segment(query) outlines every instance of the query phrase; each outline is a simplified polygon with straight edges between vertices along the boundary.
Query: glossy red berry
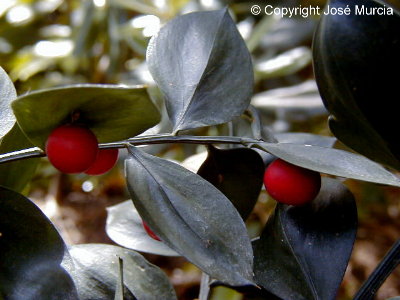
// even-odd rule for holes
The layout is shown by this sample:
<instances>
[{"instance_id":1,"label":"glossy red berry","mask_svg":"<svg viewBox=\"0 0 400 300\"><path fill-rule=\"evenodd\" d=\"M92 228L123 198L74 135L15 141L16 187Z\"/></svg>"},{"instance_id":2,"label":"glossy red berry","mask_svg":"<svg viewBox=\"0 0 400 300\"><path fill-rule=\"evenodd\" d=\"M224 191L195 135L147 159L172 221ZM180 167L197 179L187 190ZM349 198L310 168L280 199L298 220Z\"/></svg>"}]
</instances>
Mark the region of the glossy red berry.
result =
<instances>
[{"instance_id":1,"label":"glossy red berry","mask_svg":"<svg viewBox=\"0 0 400 300\"><path fill-rule=\"evenodd\" d=\"M145 230L150 237L158 241L161 241L159 237L150 229L146 222L142 220L142 223Z\"/></svg>"},{"instance_id":2,"label":"glossy red berry","mask_svg":"<svg viewBox=\"0 0 400 300\"><path fill-rule=\"evenodd\" d=\"M90 129L75 125L66 125L54 129L49 136L46 143L46 153L50 162L60 171L66 173L80 173L85 171L95 162L98 152L98 145L97 138Z\"/></svg>"},{"instance_id":3,"label":"glossy red berry","mask_svg":"<svg viewBox=\"0 0 400 300\"><path fill-rule=\"evenodd\" d=\"M116 163L118 158L118 149L99 149L99 151L97 157L95 161L90 167L90 168L85 171L86 174L91 175L98 175L103 174L110 170Z\"/></svg>"},{"instance_id":4,"label":"glossy red berry","mask_svg":"<svg viewBox=\"0 0 400 300\"><path fill-rule=\"evenodd\" d=\"M321 185L321 177L318 172L300 167L287 162L281 159L277 159L268 166L264 175L264 183L267 191L272 198L279 202L290 205L303 205L313 200L319 192Z\"/></svg>"}]
</instances>

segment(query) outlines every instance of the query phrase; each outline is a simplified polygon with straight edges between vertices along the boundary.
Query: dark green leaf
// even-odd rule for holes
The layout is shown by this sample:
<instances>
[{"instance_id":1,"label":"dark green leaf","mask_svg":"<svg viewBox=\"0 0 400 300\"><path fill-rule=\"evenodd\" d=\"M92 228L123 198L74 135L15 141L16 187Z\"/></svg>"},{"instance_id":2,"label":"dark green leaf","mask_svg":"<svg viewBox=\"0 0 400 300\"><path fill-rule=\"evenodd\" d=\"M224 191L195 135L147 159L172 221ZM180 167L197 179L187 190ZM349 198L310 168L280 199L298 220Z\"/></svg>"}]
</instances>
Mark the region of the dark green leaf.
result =
<instances>
[{"instance_id":1,"label":"dark green leaf","mask_svg":"<svg viewBox=\"0 0 400 300\"><path fill-rule=\"evenodd\" d=\"M244 220L249 216L257 200L262 187L264 171L265 171L263 160L257 152L251 149L245 148L230 149L224 150L215 148L213 145L208 148L208 156L200 168L197 173L216 187L229 199L238 211Z\"/></svg>"},{"instance_id":2,"label":"dark green leaf","mask_svg":"<svg viewBox=\"0 0 400 300\"><path fill-rule=\"evenodd\" d=\"M131 146L129 149L131 156L125 163L128 186L133 201L139 213L154 232L170 247L190 261L212 277L233 285L252 284L252 247L245 226L239 214L231 203L222 193L206 180L175 163L149 155Z\"/></svg>"},{"instance_id":3,"label":"dark green leaf","mask_svg":"<svg viewBox=\"0 0 400 300\"><path fill-rule=\"evenodd\" d=\"M107 208L108 216L107 218L106 231L109 237L118 244L124 247L138 251L167 256L180 256L178 254L162 242L156 240L150 237L144 229L141 218L138 213L131 200L129 200L124 202Z\"/></svg>"},{"instance_id":4,"label":"dark green leaf","mask_svg":"<svg viewBox=\"0 0 400 300\"><path fill-rule=\"evenodd\" d=\"M17 97L16 91L12 82L5 71L0 67L0 139L12 128L15 122L15 117L13 113L10 105L11 101Z\"/></svg>"},{"instance_id":5,"label":"dark green leaf","mask_svg":"<svg viewBox=\"0 0 400 300\"><path fill-rule=\"evenodd\" d=\"M39 162L39 159L35 158L30 158L32 159L27 159L0 164L0 185L11 189L17 191L22 191L26 185L32 178ZM25 136L20 129L17 123L15 123L14 127L1 139L0 144L0 154L11 152L24 149L29 148L33 146Z\"/></svg>"},{"instance_id":6,"label":"dark green leaf","mask_svg":"<svg viewBox=\"0 0 400 300\"><path fill-rule=\"evenodd\" d=\"M333 147L336 141L336 138L332 137L318 135L309 133L295 132L286 132L284 133L279 133L275 135L279 143L286 143L301 144L306 145L306 144L323 147L329 148Z\"/></svg>"},{"instance_id":7,"label":"dark green leaf","mask_svg":"<svg viewBox=\"0 0 400 300\"><path fill-rule=\"evenodd\" d=\"M123 259L123 275L125 287L124 292L124 299L157 300L161 299L170 300L176 299L175 293L165 274L157 267L145 260L143 256L133 251L116 246L101 244L83 244L70 247L69 251L72 258L68 261L65 261L65 267L70 273L76 284L80 300L99 299L112 299L115 297L116 289L120 271L119 264L119 259Z\"/></svg>"},{"instance_id":8,"label":"dark green leaf","mask_svg":"<svg viewBox=\"0 0 400 300\"><path fill-rule=\"evenodd\" d=\"M328 174L360 180L370 182L396 186L400 186L400 179L378 164L362 156L345 151L336 149L320 147L311 145L290 144L282 143L259 143L252 146L266 151L293 164L309 169Z\"/></svg>"},{"instance_id":9,"label":"dark green leaf","mask_svg":"<svg viewBox=\"0 0 400 300\"><path fill-rule=\"evenodd\" d=\"M396 135L392 134L391 129L397 127L397 112L393 100L398 98L398 76L392 74L398 74L400 67L399 55L400 51L400 14L394 11L394 15L384 14L366 14L372 9L388 10L390 6L379 1L369 0L353 0L349 6L349 1L341 0L330 1L330 8L341 9L350 8L351 14L337 15L331 14L323 15L314 39L313 48L313 59L318 87L326 107L333 116L330 120L330 127L334 134L345 144L364 155L372 159L400 169L400 142ZM356 6L365 12L356 14Z\"/></svg>"},{"instance_id":10,"label":"dark green leaf","mask_svg":"<svg viewBox=\"0 0 400 300\"><path fill-rule=\"evenodd\" d=\"M255 263L254 269L257 283L276 295L286 300L318 300L335 299L340 284L346 269L356 235L357 225L357 210L353 195L337 180L325 178L319 195L312 203L299 207L278 204L273 215L269 220L259 240L254 243Z\"/></svg>"},{"instance_id":11,"label":"dark green leaf","mask_svg":"<svg viewBox=\"0 0 400 300\"><path fill-rule=\"evenodd\" d=\"M160 121L160 114L150 99L145 88L140 86L132 87L127 87L108 85L77 85L38 91L17 98L12 104L13 109L21 128L33 144L43 149L48 136L53 129L63 124L71 122L73 115L79 117L78 122L85 124L94 132L100 143L109 142L125 139L134 136L155 125Z\"/></svg>"},{"instance_id":12,"label":"dark green leaf","mask_svg":"<svg viewBox=\"0 0 400 300\"><path fill-rule=\"evenodd\" d=\"M0 297L11 300L57 299L78 299L72 279L61 266L66 246L57 231L43 213L30 201L16 192L0 187Z\"/></svg>"},{"instance_id":13,"label":"dark green leaf","mask_svg":"<svg viewBox=\"0 0 400 300\"><path fill-rule=\"evenodd\" d=\"M174 126L174 132L181 130L224 123L241 114L249 106L253 85L253 74L251 58L245 44L227 10L223 10L204 12L196 12L178 17L164 26L156 36L152 38L148 46L147 59L150 71L166 98L167 111Z\"/></svg>"}]
</instances>

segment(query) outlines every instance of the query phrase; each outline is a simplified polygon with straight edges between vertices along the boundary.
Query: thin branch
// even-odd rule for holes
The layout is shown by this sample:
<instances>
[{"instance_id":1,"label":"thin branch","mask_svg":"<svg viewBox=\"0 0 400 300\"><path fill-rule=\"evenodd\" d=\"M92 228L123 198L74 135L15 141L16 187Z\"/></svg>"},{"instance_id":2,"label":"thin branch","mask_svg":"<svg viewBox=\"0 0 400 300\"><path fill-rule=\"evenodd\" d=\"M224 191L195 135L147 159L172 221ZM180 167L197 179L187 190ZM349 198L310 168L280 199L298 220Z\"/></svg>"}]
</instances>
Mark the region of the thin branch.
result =
<instances>
[{"instance_id":1,"label":"thin branch","mask_svg":"<svg viewBox=\"0 0 400 300\"><path fill-rule=\"evenodd\" d=\"M124 141L118 142L100 144L100 148L104 149L111 148L125 148L131 145L137 146L154 144L175 143L198 144L240 144L244 145L258 143L259 141L254 139L230 136L174 136L170 134L164 134L162 135L154 135L134 137ZM2 163L24 159L30 158L41 157L45 157L45 152L37 147L36 147L26 149L3 154L0 154L0 163Z\"/></svg>"},{"instance_id":2,"label":"thin branch","mask_svg":"<svg viewBox=\"0 0 400 300\"><path fill-rule=\"evenodd\" d=\"M3 154L0 154L0 163L2 163L19 160L30 158L42 157L46 155L45 154L41 149L37 147L32 147L34 148L30 148L16 151Z\"/></svg>"}]
</instances>

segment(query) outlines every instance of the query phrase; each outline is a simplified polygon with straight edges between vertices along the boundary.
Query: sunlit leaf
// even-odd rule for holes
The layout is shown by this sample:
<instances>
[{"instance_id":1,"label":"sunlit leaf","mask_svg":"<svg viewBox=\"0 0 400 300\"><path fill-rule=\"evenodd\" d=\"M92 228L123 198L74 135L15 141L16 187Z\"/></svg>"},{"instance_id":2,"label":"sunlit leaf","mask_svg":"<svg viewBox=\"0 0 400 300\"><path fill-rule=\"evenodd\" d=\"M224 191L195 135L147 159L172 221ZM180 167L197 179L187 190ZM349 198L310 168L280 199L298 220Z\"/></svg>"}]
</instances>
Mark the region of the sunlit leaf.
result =
<instances>
[{"instance_id":1,"label":"sunlit leaf","mask_svg":"<svg viewBox=\"0 0 400 300\"><path fill-rule=\"evenodd\" d=\"M5 71L0 67L0 139L12 128L15 122L15 117L13 113L10 105L11 101L17 97L16 91L12 82Z\"/></svg>"},{"instance_id":2,"label":"sunlit leaf","mask_svg":"<svg viewBox=\"0 0 400 300\"><path fill-rule=\"evenodd\" d=\"M116 141L134 136L157 124L160 119L159 112L148 96L146 89L142 86L128 87L109 85L77 85L36 91L17 98L12 104L13 109L21 128L33 144L43 149L48 136L53 129L65 123L70 123L74 118L78 118L77 122L85 124L94 132L100 143Z\"/></svg>"}]
</instances>

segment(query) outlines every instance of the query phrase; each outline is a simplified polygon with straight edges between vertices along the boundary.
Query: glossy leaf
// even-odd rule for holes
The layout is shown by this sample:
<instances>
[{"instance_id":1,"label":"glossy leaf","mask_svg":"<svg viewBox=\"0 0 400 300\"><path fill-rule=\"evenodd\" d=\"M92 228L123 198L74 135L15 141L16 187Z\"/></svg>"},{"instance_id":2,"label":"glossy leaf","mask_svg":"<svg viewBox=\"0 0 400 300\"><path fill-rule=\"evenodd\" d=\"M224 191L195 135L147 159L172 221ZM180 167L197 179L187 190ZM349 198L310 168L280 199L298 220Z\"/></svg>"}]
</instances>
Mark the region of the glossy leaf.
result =
<instances>
[{"instance_id":1,"label":"glossy leaf","mask_svg":"<svg viewBox=\"0 0 400 300\"><path fill-rule=\"evenodd\" d=\"M53 129L63 124L68 123L74 118L79 118L77 122L85 124L95 133L100 143L116 141L135 136L158 123L160 119L159 112L151 101L144 86L128 87L106 85L77 85L38 91L22 96L13 102L12 106L18 122L21 128L34 145L43 149L48 136Z\"/></svg>"},{"instance_id":2,"label":"glossy leaf","mask_svg":"<svg viewBox=\"0 0 400 300\"><path fill-rule=\"evenodd\" d=\"M178 17L165 25L156 36L151 39L147 52L147 60L151 74L166 98L167 111L174 127L174 132L181 130L224 123L241 114L249 104L253 86L253 74L251 58L245 44L227 10L223 10L192 13Z\"/></svg>"},{"instance_id":3,"label":"glossy leaf","mask_svg":"<svg viewBox=\"0 0 400 300\"><path fill-rule=\"evenodd\" d=\"M350 2L343 0L330 1L330 7L337 9L344 9L348 6L351 11L350 15L327 14L322 16L313 42L313 56L314 68L320 93L326 107L332 115L329 125L333 133L345 144L362 154L372 159L400 169L400 142L396 135L391 134L391 129L397 127L397 112L392 100L398 98L398 75L400 64L399 54L400 50L400 33L398 29L400 25L400 13L370 14L364 13L373 9L378 9L387 11L391 8L387 3L371 0L357 0ZM356 5L365 12L356 14Z\"/></svg>"},{"instance_id":4,"label":"glossy leaf","mask_svg":"<svg viewBox=\"0 0 400 300\"><path fill-rule=\"evenodd\" d=\"M325 178L319 195L312 203L299 207L278 204L274 213L270 218L259 240L254 243L255 263L255 272L257 283L281 298L287 300L335 299L350 257L357 230L357 211L354 197L345 186L338 181L330 178Z\"/></svg>"},{"instance_id":5,"label":"glossy leaf","mask_svg":"<svg viewBox=\"0 0 400 300\"><path fill-rule=\"evenodd\" d=\"M115 246L103 244L83 244L71 246L69 252L71 256L71 260L65 262L65 266L68 270L73 278L77 287L80 300L99 299L114 299L120 272L119 258L123 260L124 295L124 299L141 299L146 300L157 299L175 300L176 296L167 276L157 267L145 260L143 256L133 251Z\"/></svg>"},{"instance_id":6,"label":"glossy leaf","mask_svg":"<svg viewBox=\"0 0 400 300\"><path fill-rule=\"evenodd\" d=\"M11 101L17 97L16 91L12 82L5 71L0 67L0 139L12 128L15 122L15 117L13 113L10 105Z\"/></svg>"},{"instance_id":7,"label":"glossy leaf","mask_svg":"<svg viewBox=\"0 0 400 300\"><path fill-rule=\"evenodd\" d=\"M244 220L249 216L257 200L262 187L264 171L265 171L263 160L257 152L251 149L246 148L228 149L224 150L209 146L207 158L200 168L197 173L216 187L229 199L238 211Z\"/></svg>"},{"instance_id":8,"label":"glossy leaf","mask_svg":"<svg viewBox=\"0 0 400 300\"><path fill-rule=\"evenodd\" d=\"M131 249L142 252L153 253L151 254L170 256L180 256L165 244L150 237L144 229L141 218L138 213L131 200L129 200L107 208L108 215L107 217L106 230L107 234L113 241L122 246Z\"/></svg>"},{"instance_id":9,"label":"glossy leaf","mask_svg":"<svg viewBox=\"0 0 400 300\"><path fill-rule=\"evenodd\" d=\"M160 239L177 252L182 255L212 277L232 285L252 284L252 250L245 226L239 214L231 203L220 191L207 181L177 164L145 153L131 146L129 150L131 157L125 163L128 186L133 201L140 215Z\"/></svg>"},{"instance_id":10,"label":"glossy leaf","mask_svg":"<svg viewBox=\"0 0 400 300\"><path fill-rule=\"evenodd\" d=\"M35 172L39 162L39 159L35 158L21 160L0 164L0 186L7 187L15 191L22 191L26 185L32 178ZM20 129L16 122L14 126L1 140L0 143L0 154L29 148L33 146Z\"/></svg>"},{"instance_id":11,"label":"glossy leaf","mask_svg":"<svg viewBox=\"0 0 400 300\"><path fill-rule=\"evenodd\" d=\"M299 144L308 145L306 144L317 146L330 148L333 147L336 142L336 138L335 137L323 136L315 134L298 132L286 132L284 133L278 133L275 135L279 143L288 143Z\"/></svg>"},{"instance_id":12,"label":"glossy leaf","mask_svg":"<svg viewBox=\"0 0 400 300\"><path fill-rule=\"evenodd\" d=\"M0 187L0 298L13 300L24 299L28 300L43 299L78 299L72 279L61 265L66 247L62 239L55 228L42 212L32 202L16 192Z\"/></svg>"},{"instance_id":13,"label":"glossy leaf","mask_svg":"<svg viewBox=\"0 0 400 300\"><path fill-rule=\"evenodd\" d=\"M291 163L305 168L332 175L355 179L370 182L396 186L400 186L400 179L378 164L360 155L341 150L310 145L293 144L283 143L262 143L253 145L256 148L262 149L282 159Z\"/></svg>"}]
</instances>

